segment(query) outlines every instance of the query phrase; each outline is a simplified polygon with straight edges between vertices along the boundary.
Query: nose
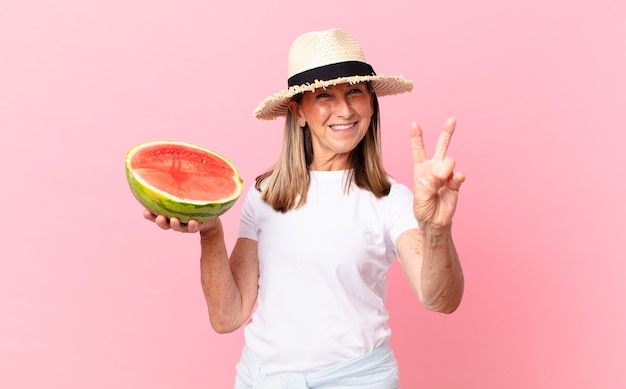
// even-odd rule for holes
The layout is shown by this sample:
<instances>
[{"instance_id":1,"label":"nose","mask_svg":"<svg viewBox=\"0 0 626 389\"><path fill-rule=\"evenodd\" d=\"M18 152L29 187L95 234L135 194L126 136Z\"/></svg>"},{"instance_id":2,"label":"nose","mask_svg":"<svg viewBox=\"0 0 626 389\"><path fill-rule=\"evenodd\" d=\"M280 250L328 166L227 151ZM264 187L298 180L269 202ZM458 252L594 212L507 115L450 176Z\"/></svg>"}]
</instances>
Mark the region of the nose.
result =
<instances>
[{"instance_id":1,"label":"nose","mask_svg":"<svg viewBox=\"0 0 626 389\"><path fill-rule=\"evenodd\" d=\"M345 95L339 95L335 101L334 112L336 116L348 118L352 115L354 111L349 101Z\"/></svg>"}]
</instances>

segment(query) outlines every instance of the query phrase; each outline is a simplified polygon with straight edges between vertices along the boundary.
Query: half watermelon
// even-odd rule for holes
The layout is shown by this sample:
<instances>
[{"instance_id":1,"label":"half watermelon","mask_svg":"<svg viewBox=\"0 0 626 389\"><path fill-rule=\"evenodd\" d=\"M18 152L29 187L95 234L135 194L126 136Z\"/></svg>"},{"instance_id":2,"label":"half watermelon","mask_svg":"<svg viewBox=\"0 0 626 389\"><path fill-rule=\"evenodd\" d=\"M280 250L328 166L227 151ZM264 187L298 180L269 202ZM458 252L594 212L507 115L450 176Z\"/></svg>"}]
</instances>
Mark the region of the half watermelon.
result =
<instances>
[{"instance_id":1,"label":"half watermelon","mask_svg":"<svg viewBox=\"0 0 626 389\"><path fill-rule=\"evenodd\" d=\"M206 221L221 215L231 208L242 193L242 180L235 166L224 157L208 149L188 143L173 141L155 141L140 144L130 149L126 156L126 175L131 190L136 199L146 208L156 215L163 215L169 218L175 217L185 224L188 220Z\"/></svg>"}]
</instances>

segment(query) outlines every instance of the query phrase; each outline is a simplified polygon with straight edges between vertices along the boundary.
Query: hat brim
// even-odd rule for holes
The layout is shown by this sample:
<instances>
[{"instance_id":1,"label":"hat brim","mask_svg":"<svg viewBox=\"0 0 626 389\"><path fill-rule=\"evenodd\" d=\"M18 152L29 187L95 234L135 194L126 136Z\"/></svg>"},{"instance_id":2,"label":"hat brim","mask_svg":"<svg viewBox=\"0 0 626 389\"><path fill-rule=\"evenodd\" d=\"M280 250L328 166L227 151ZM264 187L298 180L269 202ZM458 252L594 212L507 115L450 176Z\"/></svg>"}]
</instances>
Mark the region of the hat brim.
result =
<instances>
[{"instance_id":1,"label":"hat brim","mask_svg":"<svg viewBox=\"0 0 626 389\"><path fill-rule=\"evenodd\" d=\"M348 83L354 84L367 81L371 82L372 88L378 97L409 92L413 89L413 82L401 76L370 75L366 76L358 76L342 77L331 80L316 80L316 82L293 86L272 95L263 100L253 112L254 117L261 120L269 120L278 118L287 114L288 104L291 98L297 94L317 89L339 84Z\"/></svg>"}]
</instances>

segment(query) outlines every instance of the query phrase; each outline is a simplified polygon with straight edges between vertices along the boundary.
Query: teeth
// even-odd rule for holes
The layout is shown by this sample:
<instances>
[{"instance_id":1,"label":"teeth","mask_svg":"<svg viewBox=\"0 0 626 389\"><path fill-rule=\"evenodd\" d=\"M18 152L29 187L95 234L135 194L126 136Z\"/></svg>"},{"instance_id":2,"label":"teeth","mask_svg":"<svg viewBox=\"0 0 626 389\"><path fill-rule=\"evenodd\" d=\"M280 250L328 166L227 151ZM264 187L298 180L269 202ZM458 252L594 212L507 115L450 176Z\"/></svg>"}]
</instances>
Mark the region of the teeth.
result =
<instances>
[{"instance_id":1,"label":"teeth","mask_svg":"<svg viewBox=\"0 0 626 389\"><path fill-rule=\"evenodd\" d=\"M354 125L352 124L345 124L343 125L335 125L331 126L333 129L338 130L344 130L352 127Z\"/></svg>"}]
</instances>

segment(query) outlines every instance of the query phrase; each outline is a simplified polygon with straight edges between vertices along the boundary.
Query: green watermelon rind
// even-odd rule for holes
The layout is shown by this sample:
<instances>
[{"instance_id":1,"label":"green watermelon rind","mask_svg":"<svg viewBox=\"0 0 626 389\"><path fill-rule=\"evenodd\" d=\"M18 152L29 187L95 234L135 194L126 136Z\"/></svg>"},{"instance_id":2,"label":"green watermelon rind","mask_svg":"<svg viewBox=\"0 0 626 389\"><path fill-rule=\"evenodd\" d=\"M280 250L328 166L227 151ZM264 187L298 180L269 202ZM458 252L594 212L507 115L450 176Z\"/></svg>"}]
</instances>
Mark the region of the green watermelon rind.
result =
<instances>
[{"instance_id":1,"label":"green watermelon rind","mask_svg":"<svg viewBox=\"0 0 626 389\"><path fill-rule=\"evenodd\" d=\"M230 161L224 157L212 151L199 146L187 143L171 141L156 141L141 144L134 147L127 153L126 160L126 177L132 193L137 200L147 209L155 215L165 215L168 219L177 217L183 224L193 220L200 222L211 220L222 215L230 209L236 202L241 195L243 188L243 182L238 171ZM179 145L199 149L217 156L223 160L231 167L234 174L233 179L237 184L237 188L234 194L227 198L210 202L205 202L181 199L155 188L143 180L140 176L133 174L130 164L133 153L140 148L154 144L166 144Z\"/></svg>"}]
</instances>

